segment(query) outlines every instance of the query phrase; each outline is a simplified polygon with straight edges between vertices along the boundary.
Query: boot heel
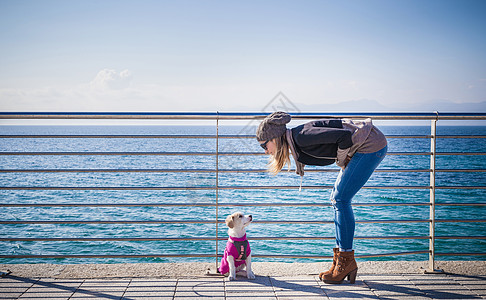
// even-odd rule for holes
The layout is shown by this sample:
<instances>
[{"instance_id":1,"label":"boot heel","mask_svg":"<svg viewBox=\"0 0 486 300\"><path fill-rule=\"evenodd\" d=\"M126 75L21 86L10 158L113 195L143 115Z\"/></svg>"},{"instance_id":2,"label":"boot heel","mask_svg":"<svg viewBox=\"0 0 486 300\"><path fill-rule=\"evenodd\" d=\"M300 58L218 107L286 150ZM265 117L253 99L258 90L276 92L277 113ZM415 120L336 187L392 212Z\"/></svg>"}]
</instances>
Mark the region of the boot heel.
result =
<instances>
[{"instance_id":1,"label":"boot heel","mask_svg":"<svg viewBox=\"0 0 486 300\"><path fill-rule=\"evenodd\" d=\"M358 271L357 267L356 269L352 271L347 275L347 279L349 280L350 284L355 284L356 277L357 275L357 269Z\"/></svg>"}]
</instances>

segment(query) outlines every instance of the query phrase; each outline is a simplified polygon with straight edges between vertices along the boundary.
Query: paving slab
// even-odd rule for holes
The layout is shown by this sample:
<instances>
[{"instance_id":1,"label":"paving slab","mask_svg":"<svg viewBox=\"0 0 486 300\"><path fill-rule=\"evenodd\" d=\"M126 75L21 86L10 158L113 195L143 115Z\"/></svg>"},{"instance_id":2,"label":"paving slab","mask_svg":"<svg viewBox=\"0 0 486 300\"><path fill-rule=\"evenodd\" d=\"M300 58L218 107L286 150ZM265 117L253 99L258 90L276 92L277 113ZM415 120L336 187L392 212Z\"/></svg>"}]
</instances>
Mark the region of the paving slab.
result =
<instances>
[{"instance_id":1,"label":"paving slab","mask_svg":"<svg viewBox=\"0 0 486 300\"><path fill-rule=\"evenodd\" d=\"M324 282L320 282L321 287L324 291L329 299L379 299L370 287L358 276L355 284L350 284L346 281L342 284L325 284Z\"/></svg>"}]
</instances>

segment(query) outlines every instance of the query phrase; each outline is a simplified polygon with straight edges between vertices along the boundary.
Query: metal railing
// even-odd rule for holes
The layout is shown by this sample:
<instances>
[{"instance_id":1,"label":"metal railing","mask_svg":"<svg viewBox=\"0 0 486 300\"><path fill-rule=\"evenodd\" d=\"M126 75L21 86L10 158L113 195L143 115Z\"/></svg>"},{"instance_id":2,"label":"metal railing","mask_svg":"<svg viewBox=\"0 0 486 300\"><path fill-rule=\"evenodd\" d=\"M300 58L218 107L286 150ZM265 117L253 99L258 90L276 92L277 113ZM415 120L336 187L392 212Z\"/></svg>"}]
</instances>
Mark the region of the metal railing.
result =
<instances>
[{"instance_id":1,"label":"metal railing","mask_svg":"<svg viewBox=\"0 0 486 300\"><path fill-rule=\"evenodd\" d=\"M107 138L112 139L215 139L215 151L203 152L154 152L124 151L116 152L80 151L74 152L64 151L42 152L0 152L0 156L93 156L97 155L112 156L215 156L215 169L173 169L89 168L29 169L0 169L0 173L204 173L215 174L214 186L146 186L142 187L114 186L1 186L0 191L29 190L38 190L123 191L127 190L148 191L152 190L173 191L189 191L206 190L215 191L215 202L193 203L36 203L31 204L19 203L0 203L0 207L16 207L20 208L45 207L162 207L170 208L182 206L215 207L215 220L27 220L0 220L0 225L14 224L178 224L182 222L192 224L213 224L216 228L214 237L114 237L110 238L86 237L81 238L63 237L56 238L48 237L31 238L25 237L1 237L0 241L41 241L57 242L90 241L215 241L216 253L188 254L142 254L138 255L112 254L100 255L84 254L62 255L0 255L0 258L116 258L141 257L172 257L215 258L218 265L219 251L218 242L227 239L218 235L218 225L225 222L219 218L219 208L244 206L259 207L273 206L306 207L324 207L332 204L312 203L220 203L219 192L223 190L252 190L298 189L298 186L270 186L266 185L250 186L235 185L223 186L219 183L220 174L231 173L263 173L265 169L221 169L219 165L220 156L248 156L265 155L261 152L220 152L219 147L220 140L237 138L254 139L254 135L219 135L220 120L256 120L264 118L268 113L106 113L0 112L0 119L119 119L202 120L215 120L216 130L215 135L81 135L77 134L69 135L26 134L16 135L0 135L0 142L4 139L42 139L46 138L93 139ZM357 257L373 257L421 254L429 254L429 269L434 271L436 255L486 255L486 253L441 253L436 251L435 241L439 239L486 239L486 236L436 236L435 223L474 222L485 223L486 219L436 219L435 212L437 206L486 206L486 202L476 203L435 203L436 190L445 189L470 189L485 190L486 185L475 186L435 185L436 173L447 172L486 172L486 169L436 169L436 158L441 155L454 156L485 156L486 152L439 152L436 146L437 139L473 138L482 140L486 135L465 136L461 135L436 135L436 129L438 120L486 120L486 113L435 113L334 113L329 115L318 113L293 113L292 118L304 120L326 118L365 118L370 117L376 120L431 120L431 130L429 135L388 135L387 139L415 138L414 139L430 139L430 152L390 152L386 155L430 156L430 168L412 169L376 169L377 173L397 172L430 173L430 179L427 185L374 186L366 185L363 189L429 190L429 199L425 202L403 203L353 203L353 206L418 206L429 207L429 219L373 220L358 220L357 223L423 223L429 225L429 234L416 236L355 236L356 239L419 239L430 241L428 250L362 255ZM331 236L297 236L285 237L265 236L255 237L251 236L251 240L333 240ZM253 223L268 224L330 224L334 221L310 220L260 220ZM330 256L306 255L263 255L255 253L254 257L310 258L314 259L331 258ZM302 189L331 189L332 185L303 186ZM312 169L305 172L337 172L337 169Z\"/></svg>"}]
</instances>

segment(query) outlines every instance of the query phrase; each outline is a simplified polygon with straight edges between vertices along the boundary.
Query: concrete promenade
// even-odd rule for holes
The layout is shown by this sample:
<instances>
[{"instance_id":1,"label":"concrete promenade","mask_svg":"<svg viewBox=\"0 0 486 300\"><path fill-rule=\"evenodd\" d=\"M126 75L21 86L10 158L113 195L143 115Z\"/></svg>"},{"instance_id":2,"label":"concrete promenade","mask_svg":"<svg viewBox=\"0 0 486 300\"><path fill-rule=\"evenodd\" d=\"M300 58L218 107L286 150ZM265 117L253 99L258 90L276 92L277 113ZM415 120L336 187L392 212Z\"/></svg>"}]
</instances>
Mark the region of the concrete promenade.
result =
<instances>
[{"instance_id":1,"label":"concrete promenade","mask_svg":"<svg viewBox=\"0 0 486 300\"><path fill-rule=\"evenodd\" d=\"M59 265L40 264L26 265L0 265L1 270L9 269L12 273L0 279L0 299L51 299L55 300L84 299L142 299L146 300L167 299L286 299L414 299L479 299L486 298L486 262L441 262L446 273L442 274L424 274L413 268L424 263L418 262L361 262L356 284L345 283L338 285L330 285L322 283L315 272L323 268L324 263L254 263L254 271L258 277L253 281L239 276L237 281L229 281L225 278L212 273L206 274L208 269L214 268L214 264L198 263L165 264Z\"/></svg>"}]
</instances>

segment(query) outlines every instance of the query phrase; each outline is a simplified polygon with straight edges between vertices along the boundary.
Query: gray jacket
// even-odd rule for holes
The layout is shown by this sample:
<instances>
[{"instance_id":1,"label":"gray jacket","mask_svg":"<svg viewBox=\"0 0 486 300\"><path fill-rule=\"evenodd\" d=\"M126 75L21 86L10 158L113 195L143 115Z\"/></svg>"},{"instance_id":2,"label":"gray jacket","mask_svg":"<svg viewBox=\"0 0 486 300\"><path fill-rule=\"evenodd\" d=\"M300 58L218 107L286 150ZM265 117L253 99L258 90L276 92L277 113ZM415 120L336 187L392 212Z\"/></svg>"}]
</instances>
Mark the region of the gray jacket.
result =
<instances>
[{"instance_id":1,"label":"gray jacket","mask_svg":"<svg viewBox=\"0 0 486 300\"><path fill-rule=\"evenodd\" d=\"M293 157L296 165L296 174L304 176L304 165L317 165L322 166L329 165L335 162L338 166L343 167L347 157L351 157L359 150L364 153L371 153L379 150L386 146L386 139L382 133L372 124L372 120L369 118L364 120L334 119L322 120L310 122L287 130L286 137ZM373 140L367 141L372 132Z\"/></svg>"}]
</instances>

